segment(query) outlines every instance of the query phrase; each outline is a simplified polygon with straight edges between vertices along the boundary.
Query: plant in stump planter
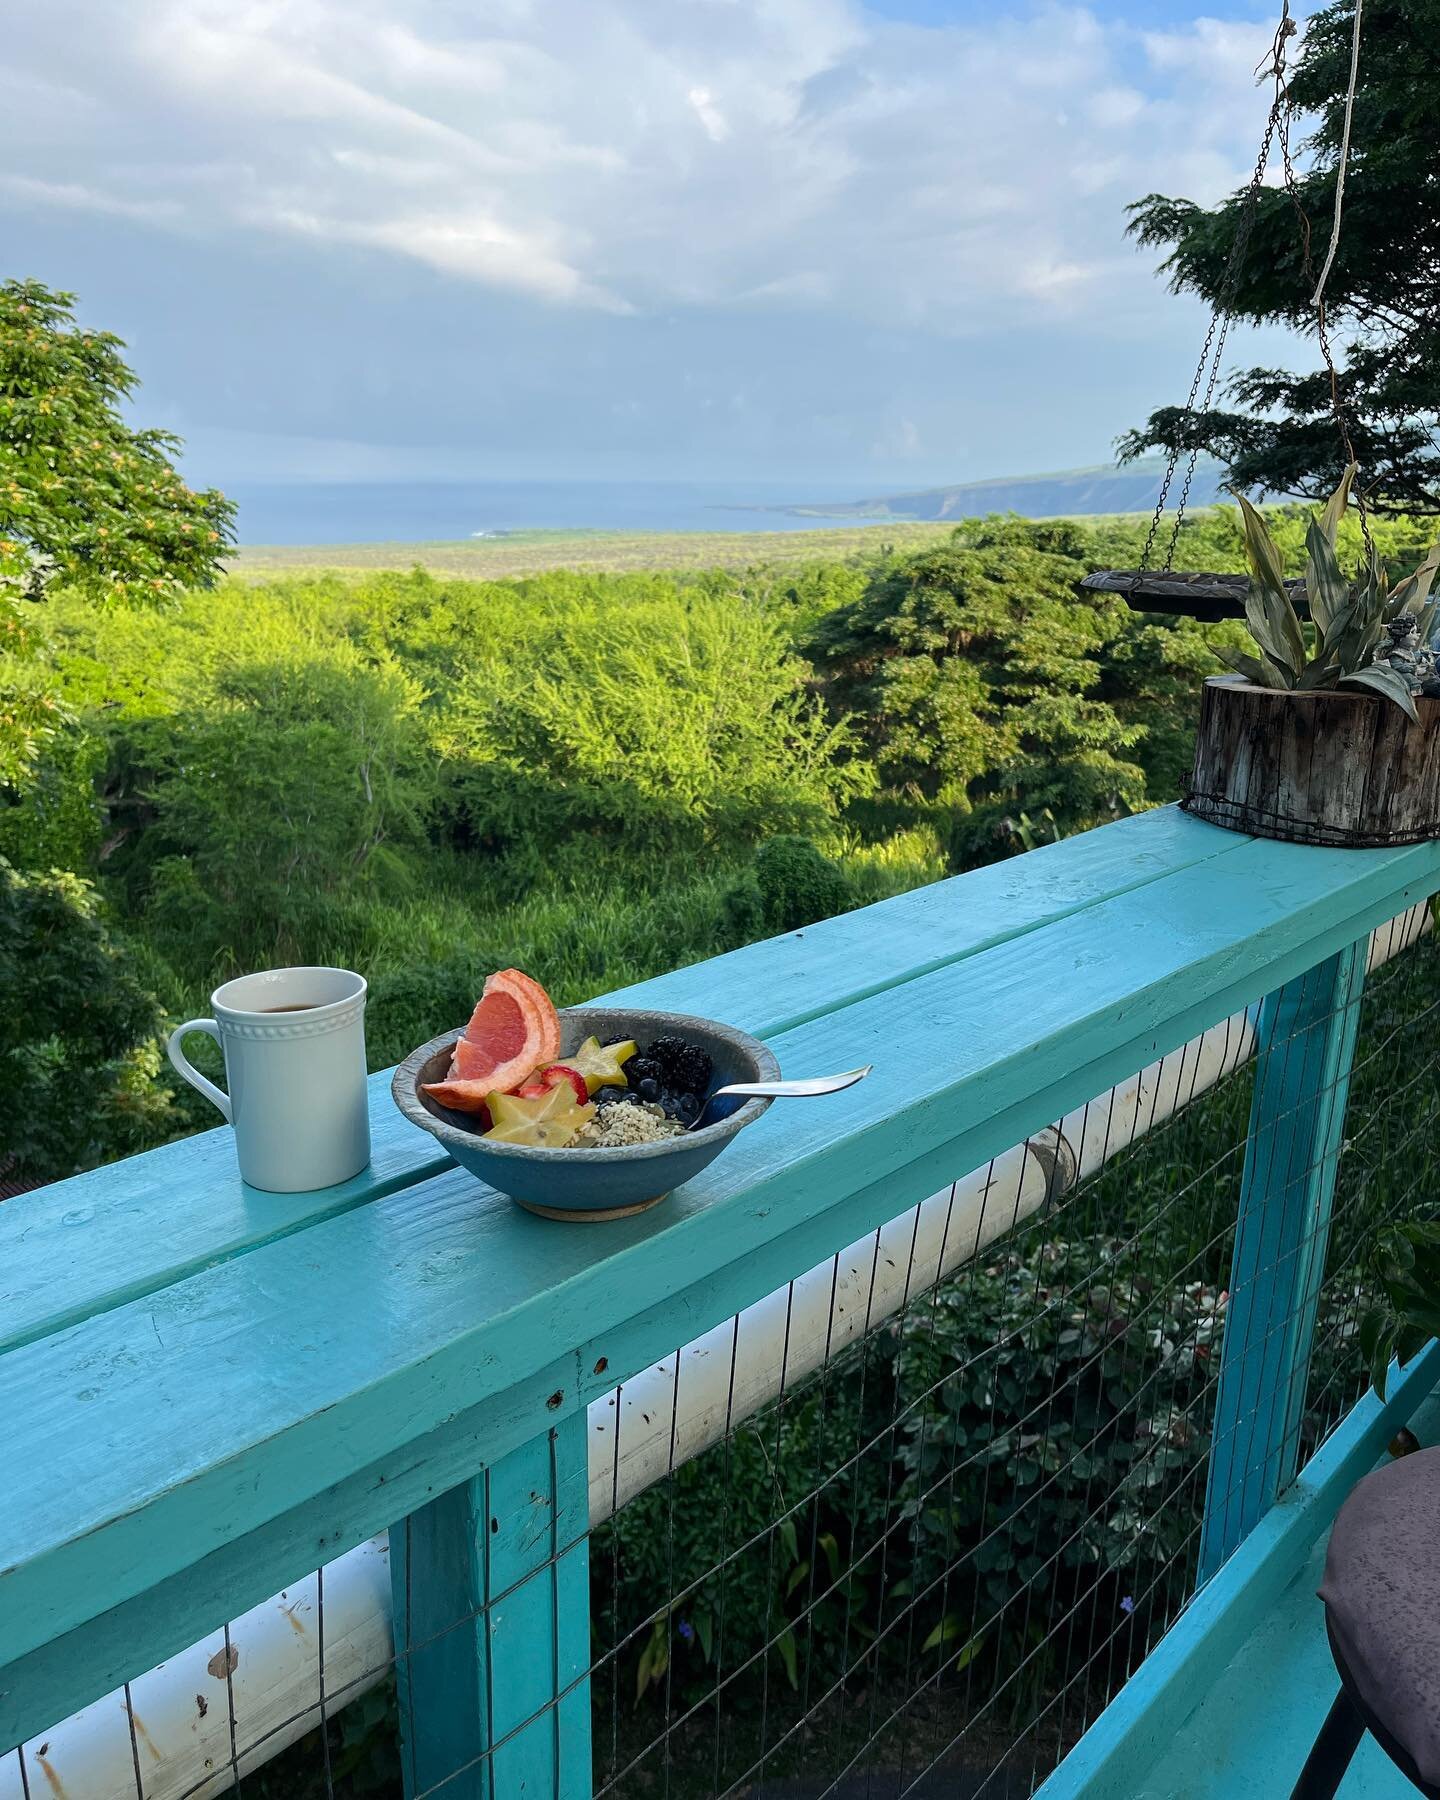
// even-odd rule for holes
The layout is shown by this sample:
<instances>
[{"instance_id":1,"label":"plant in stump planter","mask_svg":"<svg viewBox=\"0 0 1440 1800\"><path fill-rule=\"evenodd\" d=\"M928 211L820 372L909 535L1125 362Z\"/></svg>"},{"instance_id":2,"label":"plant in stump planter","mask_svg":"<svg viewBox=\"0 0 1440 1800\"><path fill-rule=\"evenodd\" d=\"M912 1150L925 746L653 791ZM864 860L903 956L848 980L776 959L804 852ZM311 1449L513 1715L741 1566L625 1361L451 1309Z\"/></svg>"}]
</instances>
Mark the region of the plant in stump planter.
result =
<instances>
[{"instance_id":1,"label":"plant in stump planter","mask_svg":"<svg viewBox=\"0 0 1440 1800\"><path fill-rule=\"evenodd\" d=\"M1440 609L1429 593L1440 565L1440 543L1433 547L1420 569L1392 589L1373 547L1353 583L1340 571L1334 545L1356 471L1352 464L1324 509L1308 526L1305 588L1309 617L1302 621L1284 579L1282 561L1261 514L1241 495L1250 579L1245 613L1259 655L1216 649L1238 674L1211 678L1205 684L1188 811L1218 825L1271 838L1338 846L1404 844L1440 837L1440 679L1430 641Z\"/></svg>"}]
</instances>

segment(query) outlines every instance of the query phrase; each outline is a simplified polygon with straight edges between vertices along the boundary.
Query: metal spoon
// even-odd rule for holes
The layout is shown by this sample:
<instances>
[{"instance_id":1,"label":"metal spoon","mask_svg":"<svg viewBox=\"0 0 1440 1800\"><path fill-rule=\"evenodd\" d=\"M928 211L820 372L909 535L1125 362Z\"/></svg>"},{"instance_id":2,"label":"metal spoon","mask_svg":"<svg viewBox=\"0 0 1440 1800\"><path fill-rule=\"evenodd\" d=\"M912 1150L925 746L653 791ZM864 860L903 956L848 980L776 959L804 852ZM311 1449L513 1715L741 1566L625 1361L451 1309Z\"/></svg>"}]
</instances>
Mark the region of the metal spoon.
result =
<instances>
[{"instance_id":1,"label":"metal spoon","mask_svg":"<svg viewBox=\"0 0 1440 1800\"><path fill-rule=\"evenodd\" d=\"M716 1110L716 1102L731 1097L740 1100L756 1097L776 1098L821 1096L841 1091L856 1084L870 1073L873 1065L830 1076L754 1083L735 1083L722 1086L710 1095L696 1118L686 1129L694 1131L730 1115L736 1108L732 1107Z\"/></svg>"}]
</instances>

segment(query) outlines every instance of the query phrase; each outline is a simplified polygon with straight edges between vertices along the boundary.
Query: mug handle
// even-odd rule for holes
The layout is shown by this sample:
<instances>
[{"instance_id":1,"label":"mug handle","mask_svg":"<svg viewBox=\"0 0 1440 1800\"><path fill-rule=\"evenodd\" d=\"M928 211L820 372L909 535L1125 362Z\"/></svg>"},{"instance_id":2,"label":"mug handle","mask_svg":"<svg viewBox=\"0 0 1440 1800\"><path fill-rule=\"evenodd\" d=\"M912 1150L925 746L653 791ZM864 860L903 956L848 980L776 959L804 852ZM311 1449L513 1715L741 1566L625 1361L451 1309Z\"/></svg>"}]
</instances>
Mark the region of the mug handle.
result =
<instances>
[{"instance_id":1,"label":"mug handle","mask_svg":"<svg viewBox=\"0 0 1440 1800\"><path fill-rule=\"evenodd\" d=\"M167 1050L170 1061L181 1077L212 1102L220 1111L228 1123L233 1121L230 1099L227 1095L193 1067L183 1052L182 1041L190 1032L201 1032L213 1038L217 1044L222 1043L219 1029L214 1019L193 1019L177 1027L169 1036Z\"/></svg>"}]
</instances>

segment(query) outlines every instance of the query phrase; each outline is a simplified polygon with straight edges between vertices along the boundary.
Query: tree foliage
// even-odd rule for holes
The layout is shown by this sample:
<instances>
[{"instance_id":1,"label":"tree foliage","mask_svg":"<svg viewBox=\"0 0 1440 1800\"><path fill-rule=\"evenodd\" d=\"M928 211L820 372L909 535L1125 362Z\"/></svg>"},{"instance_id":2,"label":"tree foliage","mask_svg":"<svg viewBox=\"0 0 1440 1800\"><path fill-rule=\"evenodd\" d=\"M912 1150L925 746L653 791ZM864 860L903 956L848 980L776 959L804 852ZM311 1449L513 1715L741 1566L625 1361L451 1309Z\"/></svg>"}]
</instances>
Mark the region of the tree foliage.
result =
<instances>
[{"instance_id":1,"label":"tree foliage","mask_svg":"<svg viewBox=\"0 0 1440 1800\"><path fill-rule=\"evenodd\" d=\"M217 492L192 493L171 464L179 442L165 432L131 428L120 410L137 385L117 337L75 325L72 297L30 280L0 282L0 782L19 782L62 714L37 665L38 621L25 602L38 598L52 582L72 586L93 601L161 601L183 586L205 585L212 579L231 532L234 507Z\"/></svg>"},{"instance_id":2,"label":"tree foliage","mask_svg":"<svg viewBox=\"0 0 1440 1800\"><path fill-rule=\"evenodd\" d=\"M48 1180L145 1146L168 1133L170 1104L168 1089L157 1081L161 1060L157 1038L161 1017L155 997L142 986L103 920L99 897L91 885L64 871L25 877L0 858L0 1114L0 1163L8 1180Z\"/></svg>"},{"instance_id":3,"label":"tree foliage","mask_svg":"<svg viewBox=\"0 0 1440 1800\"><path fill-rule=\"evenodd\" d=\"M1123 717L1104 694L1106 653L1133 628L1134 617L1116 598L1076 595L1074 583L1094 565L1082 528L994 518L963 529L950 542L884 569L858 602L842 606L820 621L810 644L826 675L831 702L862 719L866 746L888 788L949 810L961 823L957 842L963 854L983 856L1002 819L1019 808L1052 810L1061 831L1079 830L1116 811L1145 803L1144 771L1133 755L1147 728Z\"/></svg>"},{"instance_id":4,"label":"tree foliage","mask_svg":"<svg viewBox=\"0 0 1440 1800\"><path fill-rule=\"evenodd\" d=\"M1341 370L1340 388L1368 495L1378 507L1440 512L1440 404L1440 288L1433 273L1440 248L1440 187L1435 180L1433 97L1440 74L1440 0L1369 0L1365 12L1340 247L1324 295ZM1298 110L1315 116L1310 165L1298 179L1298 200L1312 239L1314 269L1306 271L1302 221L1284 190L1267 186L1258 197L1253 231L1230 304L1242 319L1285 323L1315 343L1311 295L1329 236L1350 60L1353 0L1337 0L1311 17L1289 91ZM1123 455L1204 447L1224 460L1236 487L1322 499L1337 486L1348 458L1333 418L1329 377L1319 366L1301 372L1260 366L1237 373L1228 387L1233 406L1188 423L1179 407L1164 407L1122 442ZM1131 229L1143 245L1169 247L1164 264L1175 291L1191 291L1214 305L1223 294L1228 256L1249 198L1242 190L1208 211L1188 200L1152 194L1134 204Z\"/></svg>"}]
</instances>

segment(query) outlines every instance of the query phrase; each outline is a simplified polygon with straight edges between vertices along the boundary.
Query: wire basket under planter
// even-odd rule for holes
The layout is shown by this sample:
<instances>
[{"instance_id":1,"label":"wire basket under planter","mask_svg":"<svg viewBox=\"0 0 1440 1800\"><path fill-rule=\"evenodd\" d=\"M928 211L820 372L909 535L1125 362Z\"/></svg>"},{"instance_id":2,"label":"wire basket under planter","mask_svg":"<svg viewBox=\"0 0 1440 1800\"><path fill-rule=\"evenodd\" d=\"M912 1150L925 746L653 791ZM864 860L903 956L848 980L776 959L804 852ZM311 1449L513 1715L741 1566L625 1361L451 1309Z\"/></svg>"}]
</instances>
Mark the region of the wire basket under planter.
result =
<instances>
[{"instance_id":1,"label":"wire basket under planter","mask_svg":"<svg viewBox=\"0 0 1440 1800\"><path fill-rule=\"evenodd\" d=\"M1223 827L1273 839L1339 847L1382 847L1440 839L1440 699L1417 698L1418 726L1395 703L1363 690L1281 691L1254 686L1237 675L1207 678L1203 693L1193 778L1182 807L1193 815Z\"/></svg>"}]
</instances>

